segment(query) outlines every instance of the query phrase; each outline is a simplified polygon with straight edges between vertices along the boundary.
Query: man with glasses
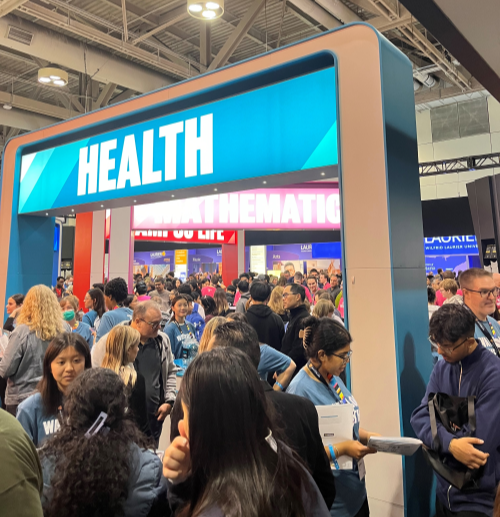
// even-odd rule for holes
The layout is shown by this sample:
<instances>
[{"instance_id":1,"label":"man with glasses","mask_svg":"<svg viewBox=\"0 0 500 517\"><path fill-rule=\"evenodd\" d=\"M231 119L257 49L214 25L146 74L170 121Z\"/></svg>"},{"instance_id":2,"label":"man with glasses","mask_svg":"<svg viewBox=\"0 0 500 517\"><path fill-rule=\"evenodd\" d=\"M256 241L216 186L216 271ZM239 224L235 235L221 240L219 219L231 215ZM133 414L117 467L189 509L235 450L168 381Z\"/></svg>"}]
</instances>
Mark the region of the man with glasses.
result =
<instances>
[{"instance_id":1,"label":"man with glasses","mask_svg":"<svg viewBox=\"0 0 500 517\"><path fill-rule=\"evenodd\" d=\"M296 283L286 285L283 295L283 306L285 310L289 311L290 315L290 320L287 327L285 335L282 342L281 352L289 356L295 362L296 366L295 375L306 363L306 358L304 352L302 339L299 335L300 331L300 322L306 317L310 316L309 312L304 304L306 293L304 287Z\"/></svg>"},{"instance_id":2,"label":"man with glasses","mask_svg":"<svg viewBox=\"0 0 500 517\"><path fill-rule=\"evenodd\" d=\"M168 336L159 330L162 319L162 315L158 304L152 301L147 301L136 304L131 322L123 322L140 332L141 336L138 355L134 363L136 371L145 378L146 392L146 403L149 423L153 435L158 445L162 429L163 422L172 409L176 395L176 368ZM95 344L92 350L92 367L100 367L105 354L108 334L106 334Z\"/></svg>"},{"instance_id":3,"label":"man with glasses","mask_svg":"<svg viewBox=\"0 0 500 517\"><path fill-rule=\"evenodd\" d=\"M499 290L496 286L492 275L488 271L477 268L472 268L462 273L459 280L463 293L464 304L471 310L475 318L475 338L486 348L495 355L500 356L500 326L490 315L494 313Z\"/></svg>"},{"instance_id":4,"label":"man with glasses","mask_svg":"<svg viewBox=\"0 0 500 517\"><path fill-rule=\"evenodd\" d=\"M428 447L450 456L449 465L453 466L453 460L472 469L484 468L484 472L479 481L478 488L471 491L459 491L437 474L436 507L436 517L486 517L492 515L496 488L500 481L500 473L497 467L500 463L500 434L498 430L500 419L500 405L498 401L500 390L500 361L491 358L490 353L474 339L476 321L473 313L463 305L447 304L434 313L430 321L429 336L442 358L435 366L421 404L413 413L411 423L419 439ZM473 396L476 416L476 431L473 437L469 437L467 425L452 435L438 420L437 429L441 450L434 449L428 405L429 396L437 393L443 393L450 396L463 397Z\"/></svg>"}]
</instances>

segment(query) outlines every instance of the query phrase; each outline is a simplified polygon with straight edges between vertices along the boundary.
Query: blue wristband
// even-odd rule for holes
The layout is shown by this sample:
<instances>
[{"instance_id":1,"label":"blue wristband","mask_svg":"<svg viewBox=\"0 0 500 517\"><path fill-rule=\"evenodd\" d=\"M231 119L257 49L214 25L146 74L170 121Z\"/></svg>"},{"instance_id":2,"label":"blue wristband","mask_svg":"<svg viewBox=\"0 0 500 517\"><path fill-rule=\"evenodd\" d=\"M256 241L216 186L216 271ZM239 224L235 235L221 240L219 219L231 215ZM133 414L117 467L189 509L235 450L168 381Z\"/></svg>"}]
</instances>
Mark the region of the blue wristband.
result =
<instances>
[{"instance_id":1,"label":"blue wristband","mask_svg":"<svg viewBox=\"0 0 500 517\"><path fill-rule=\"evenodd\" d=\"M275 384L279 386L278 387L282 390L280 391L284 391L284 387L283 386L280 382L276 381L275 380Z\"/></svg>"},{"instance_id":2,"label":"blue wristband","mask_svg":"<svg viewBox=\"0 0 500 517\"><path fill-rule=\"evenodd\" d=\"M337 470L340 470L340 468L335 454L333 446L330 444L328 446L330 453L331 457L331 461L334 465Z\"/></svg>"}]
</instances>

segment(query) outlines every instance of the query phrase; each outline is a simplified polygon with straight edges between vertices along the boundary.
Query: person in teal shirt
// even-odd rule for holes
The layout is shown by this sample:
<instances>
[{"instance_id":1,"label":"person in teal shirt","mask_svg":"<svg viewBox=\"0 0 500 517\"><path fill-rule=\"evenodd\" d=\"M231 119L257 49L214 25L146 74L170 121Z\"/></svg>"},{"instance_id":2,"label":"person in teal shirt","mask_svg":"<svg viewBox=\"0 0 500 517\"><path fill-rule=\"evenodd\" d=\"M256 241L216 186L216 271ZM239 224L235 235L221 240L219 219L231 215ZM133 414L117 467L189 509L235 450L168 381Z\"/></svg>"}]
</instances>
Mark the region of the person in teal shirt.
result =
<instances>
[{"instance_id":1,"label":"person in teal shirt","mask_svg":"<svg viewBox=\"0 0 500 517\"><path fill-rule=\"evenodd\" d=\"M188 301L185 295L180 294L173 299L171 304L172 310L172 316L169 324L165 326L164 332L169 337L171 348L175 358L178 359L182 358L183 345L196 344L196 349L197 351L198 342L196 339L196 331L194 326L186 320L188 313Z\"/></svg>"},{"instance_id":2,"label":"person in teal shirt","mask_svg":"<svg viewBox=\"0 0 500 517\"><path fill-rule=\"evenodd\" d=\"M286 392L308 398L317 406L336 404L350 404L354 405L353 439L325 447L326 452L331 462L336 488L336 497L330 511L332 517L369 517L369 509L365 484L363 459L365 455L377 452L366 446L370 436L379 436L374 433L369 433L360 427L360 414L357 402L341 380L339 376L345 369L352 353L350 346L352 341L351 335L341 324L329 318L318 319L313 316L303 319L303 341L308 363L297 373ZM353 460L353 467L350 471L337 469L337 458L341 456L350 456Z\"/></svg>"}]
</instances>

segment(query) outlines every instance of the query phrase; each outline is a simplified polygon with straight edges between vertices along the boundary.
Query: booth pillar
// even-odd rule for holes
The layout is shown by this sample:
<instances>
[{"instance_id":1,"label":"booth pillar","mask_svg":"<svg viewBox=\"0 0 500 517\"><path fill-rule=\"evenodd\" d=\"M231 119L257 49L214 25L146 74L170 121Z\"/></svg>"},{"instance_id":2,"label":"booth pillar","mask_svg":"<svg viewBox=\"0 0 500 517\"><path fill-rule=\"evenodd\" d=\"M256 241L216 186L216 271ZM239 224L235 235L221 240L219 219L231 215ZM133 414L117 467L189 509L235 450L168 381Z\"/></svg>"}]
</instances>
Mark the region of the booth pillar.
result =
<instances>
[{"instance_id":1,"label":"booth pillar","mask_svg":"<svg viewBox=\"0 0 500 517\"><path fill-rule=\"evenodd\" d=\"M109 251L108 268L108 280L118 277L124 278L127 282L129 288L129 292L132 292L133 284L133 265L134 243L134 234L132 230L133 208L131 207L111 209L110 224Z\"/></svg>"},{"instance_id":2,"label":"booth pillar","mask_svg":"<svg viewBox=\"0 0 500 517\"><path fill-rule=\"evenodd\" d=\"M93 283L102 283L104 277L105 215L105 211L81 213L76 215L75 239L74 260L73 277L74 275L73 294L80 300L80 307L83 307L83 300L87 291L90 289Z\"/></svg>"},{"instance_id":3,"label":"booth pillar","mask_svg":"<svg viewBox=\"0 0 500 517\"><path fill-rule=\"evenodd\" d=\"M237 232L237 245L229 244L222 244L222 273L223 283L227 286L231 284L232 280L239 277L239 274L245 271L245 231L241 230Z\"/></svg>"}]
</instances>

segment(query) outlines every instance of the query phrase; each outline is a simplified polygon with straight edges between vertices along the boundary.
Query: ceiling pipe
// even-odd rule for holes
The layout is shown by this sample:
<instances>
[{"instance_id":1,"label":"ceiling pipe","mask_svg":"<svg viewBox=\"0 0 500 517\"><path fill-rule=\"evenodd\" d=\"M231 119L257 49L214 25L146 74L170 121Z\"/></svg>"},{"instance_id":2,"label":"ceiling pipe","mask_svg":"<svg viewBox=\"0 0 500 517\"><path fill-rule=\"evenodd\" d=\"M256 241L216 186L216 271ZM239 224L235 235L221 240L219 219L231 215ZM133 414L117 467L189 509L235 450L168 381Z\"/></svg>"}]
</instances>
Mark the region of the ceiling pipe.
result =
<instances>
[{"instance_id":1,"label":"ceiling pipe","mask_svg":"<svg viewBox=\"0 0 500 517\"><path fill-rule=\"evenodd\" d=\"M292 4L306 14L311 18L328 29L336 28L342 26L341 22L332 16L321 7L317 4L311 0L287 0Z\"/></svg>"},{"instance_id":2,"label":"ceiling pipe","mask_svg":"<svg viewBox=\"0 0 500 517\"><path fill-rule=\"evenodd\" d=\"M125 88L144 93L164 87L177 81L173 79L130 61L118 57L108 52L102 51L61 34L56 33L38 25L12 15L8 15L0 19L0 46L47 61L80 73L86 73L102 83L114 83ZM33 34L31 44L25 44L9 38L9 26L18 27Z\"/></svg>"},{"instance_id":3,"label":"ceiling pipe","mask_svg":"<svg viewBox=\"0 0 500 517\"><path fill-rule=\"evenodd\" d=\"M344 24L363 21L360 17L339 0L316 0L318 4L322 7L338 20Z\"/></svg>"},{"instance_id":4,"label":"ceiling pipe","mask_svg":"<svg viewBox=\"0 0 500 517\"><path fill-rule=\"evenodd\" d=\"M430 88L434 87L437 83L436 79L431 75L429 73L414 69L413 72L413 77L418 81L428 88Z\"/></svg>"}]
</instances>

